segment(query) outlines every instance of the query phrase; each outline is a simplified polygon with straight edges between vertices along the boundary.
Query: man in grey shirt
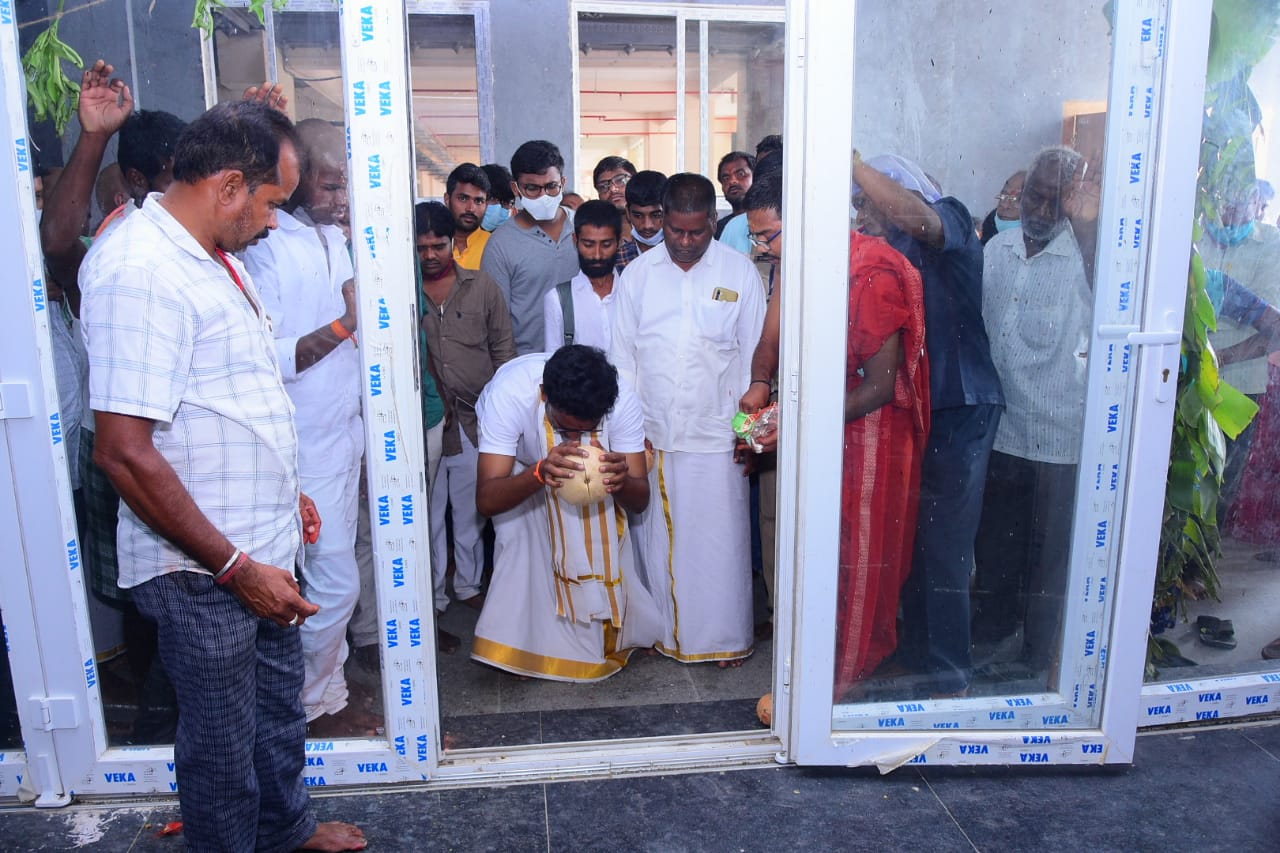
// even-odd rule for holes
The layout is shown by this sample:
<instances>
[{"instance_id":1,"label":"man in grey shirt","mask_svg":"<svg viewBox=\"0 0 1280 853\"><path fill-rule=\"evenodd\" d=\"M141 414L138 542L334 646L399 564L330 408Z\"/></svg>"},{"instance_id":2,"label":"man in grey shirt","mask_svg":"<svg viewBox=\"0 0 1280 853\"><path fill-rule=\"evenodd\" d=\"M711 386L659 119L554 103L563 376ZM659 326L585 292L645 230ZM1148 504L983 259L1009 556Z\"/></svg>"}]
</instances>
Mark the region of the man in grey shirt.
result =
<instances>
[{"instance_id":1,"label":"man in grey shirt","mask_svg":"<svg viewBox=\"0 0 1280 853\"><path fill-rule=\"evenodd\" d=\"M578 273L578 255L573 239L573 212L562 206L564 160L556 146L548 141L534 140L521 144L511 159L512 185L519 211L494 231L483 256L481 270L496 281L503 293L510 311L517 353L521 355L542 351L544 337L543 296L558 283L572 279Z\"/></svg>"}]
</instances>

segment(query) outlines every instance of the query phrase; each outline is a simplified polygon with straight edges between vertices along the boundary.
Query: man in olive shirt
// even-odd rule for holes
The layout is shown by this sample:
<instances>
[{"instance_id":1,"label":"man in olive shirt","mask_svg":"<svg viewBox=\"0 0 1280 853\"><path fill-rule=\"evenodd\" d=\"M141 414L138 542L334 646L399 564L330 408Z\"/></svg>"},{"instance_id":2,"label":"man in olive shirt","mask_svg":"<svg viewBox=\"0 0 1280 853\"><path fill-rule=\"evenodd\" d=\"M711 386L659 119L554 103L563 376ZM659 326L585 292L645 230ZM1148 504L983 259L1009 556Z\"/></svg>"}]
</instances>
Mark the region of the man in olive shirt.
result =
<instances>
[{"instance_id":1,"label":"man in olive shirt","mask_svg":"<svg viewBox=\"0 0 1280 853\"><path fill-rule=\"evenodd\" d=\"M453 521L454 593L457 599L477 609L484 604L480 589L483 568L482 519L475 506L478 437L475 404L483 388L499 367L516 356L510 314L501 290L487 273L458 266L453 257L455 221L447 206L437 202L423 202L415 208L416 241L422 273L423 316L422 327L429 345L428 365L446 409L441 463L431 488L430 506L435 608L442 612L449 604L445 583L448 556L444 507L449 503Z\"/></svg>"}]
</instances>

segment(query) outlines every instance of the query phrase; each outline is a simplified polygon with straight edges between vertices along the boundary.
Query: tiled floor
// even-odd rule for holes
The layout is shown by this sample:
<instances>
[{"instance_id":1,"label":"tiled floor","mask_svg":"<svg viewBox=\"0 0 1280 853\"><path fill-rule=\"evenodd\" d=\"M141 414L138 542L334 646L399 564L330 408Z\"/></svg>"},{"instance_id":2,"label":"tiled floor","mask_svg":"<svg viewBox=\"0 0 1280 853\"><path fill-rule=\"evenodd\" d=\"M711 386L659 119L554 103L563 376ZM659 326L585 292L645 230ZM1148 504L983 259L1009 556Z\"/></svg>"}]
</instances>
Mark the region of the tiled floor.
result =
<instances>
[{"instance_id":1,"label":"tiled floor","mask_svg":"<svg viewBox=\"0 0 1280 853\"><path fill-rule=\"evenodd\" d=\"M884 777L867 770L788 768L432 792L352 793L316 799L321 818L351 820L363 826L373 851L549 851L674 851L1055 851L1273 851L1280 836L1280 724L1141 735L1132 767L1015 769L904 768ZM159 828L178 817L174 803L129 808L74 806L59 811L0 810L0 834L5 849L13 852L84 849L145 853L182 850L181 837L156 838Z\"/></svg>"}]
</instances>

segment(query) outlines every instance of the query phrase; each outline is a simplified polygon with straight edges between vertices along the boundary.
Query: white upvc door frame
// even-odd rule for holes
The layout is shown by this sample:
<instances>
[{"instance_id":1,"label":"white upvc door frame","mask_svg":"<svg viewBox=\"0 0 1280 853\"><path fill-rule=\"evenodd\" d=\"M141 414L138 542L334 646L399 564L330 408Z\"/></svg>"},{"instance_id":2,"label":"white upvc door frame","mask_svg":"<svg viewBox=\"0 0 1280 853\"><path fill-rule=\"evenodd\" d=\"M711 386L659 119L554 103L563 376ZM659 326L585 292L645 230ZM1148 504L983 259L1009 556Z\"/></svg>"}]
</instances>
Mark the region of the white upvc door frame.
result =
<instances>
[{"instance_id":1,"label":"white upvc door frame","mask_svg":"<svg viewBox=\"0 0 1280 853\"><path fill-rule=\"evenodd\" d=\"M832 698L840 493L838 479L807 470L801 460L840 459L843 358L832 358L831 340L844 341L844 244L836 233L847 212L848 156L852 140L851 101L854 10L824 8L820 23L803 34L807 73L823 76L823 84L788 98L786 138L803 140L804 155L788 160L786 219L787 260L784 281L805 281L799 309L784 313L784 354L781 387L785 423L798 425L780 448L780 470L795 465L800 477L781 479L782 493L796 489L795 562L808 568L798 580L791 730L792 756L798 763L873 764L886 771L906 763L986 764L1127 762L1132 758L1165 478L1148 475L1167 467L1180 341L1209 26L1208 5L1181 0L1129 0L1115 4L1112 66L1093 335L1070 581L1062 660L1058 689L1032 695L839 706L839 726L833 726ZM802 34L793 31L791 54ZM808 163L819 171L806 177Z\"/></svg>"}]
</instances>

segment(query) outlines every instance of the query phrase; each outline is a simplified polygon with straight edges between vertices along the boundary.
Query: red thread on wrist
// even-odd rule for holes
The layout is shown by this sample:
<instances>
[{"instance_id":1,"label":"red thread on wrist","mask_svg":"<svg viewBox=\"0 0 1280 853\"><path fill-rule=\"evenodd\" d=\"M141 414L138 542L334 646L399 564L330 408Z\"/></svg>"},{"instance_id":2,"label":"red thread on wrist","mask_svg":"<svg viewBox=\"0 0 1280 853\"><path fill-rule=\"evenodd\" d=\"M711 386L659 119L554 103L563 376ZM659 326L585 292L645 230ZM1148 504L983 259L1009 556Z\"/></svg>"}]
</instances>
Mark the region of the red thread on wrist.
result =
<instances>
[{"instance_id":1,"label":"red thread on wrist","mask_svg":"<svg viewBox=\"0 0 1280 853\"><path fill-rule=\"evenodd\" d=\"M537 462L533 469L533 474L535 478L541 485L546 486L547 482L541 471L542 466L546 459Z\"/></svg>"},{"instance_id":2,"label":"red thread on wrist","mask_svg":"<svg viewBox=\"0 0 1280 853\"><path fill-rule=\"evenodd\" d=\"M339 320L334 320L330 326L331 329L341 342L353 336L353 332L347 330Z\"/></svg>"},{"instance_id":3,"label":"red thread on wrist","mask_svg":"<svg viewBox=\"0 0 1280 853\"><path fill-rule=\"evenodd\" d=\"M227 572L220 577L215 578L215 582L220 585L226 585L250 559L248 554L241 552L240 556Z\"/></svg>"}]
</instances>

